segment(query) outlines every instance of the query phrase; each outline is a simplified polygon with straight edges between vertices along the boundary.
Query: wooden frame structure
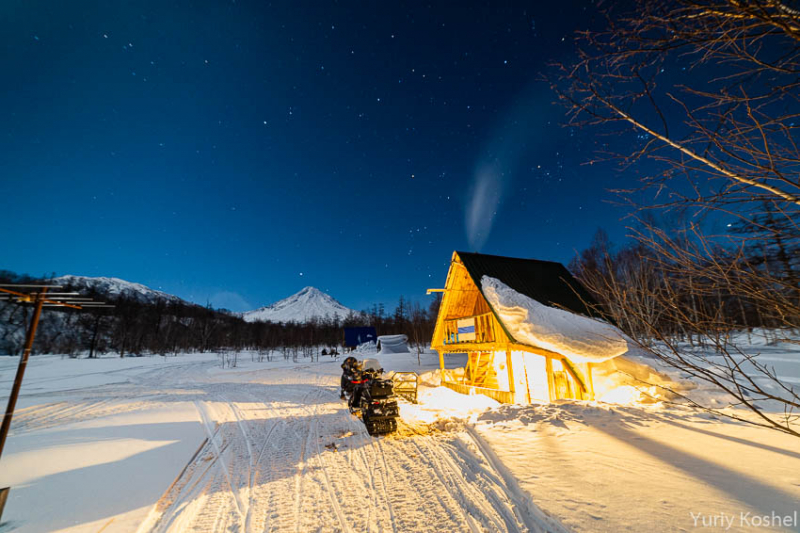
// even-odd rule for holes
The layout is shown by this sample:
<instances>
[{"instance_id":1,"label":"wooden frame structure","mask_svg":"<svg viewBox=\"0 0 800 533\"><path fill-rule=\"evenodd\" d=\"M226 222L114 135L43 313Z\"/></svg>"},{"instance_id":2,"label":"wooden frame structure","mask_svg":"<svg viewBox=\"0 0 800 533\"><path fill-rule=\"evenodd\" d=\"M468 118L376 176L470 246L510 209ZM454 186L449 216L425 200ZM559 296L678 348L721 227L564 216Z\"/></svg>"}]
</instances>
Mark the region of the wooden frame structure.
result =
<instances>
[{"instance_id":1,"label":"wooden frame structure","mask_svg":"<svg viewBox=\"0 0 800 533\"><path fill-rule=\"evenodd\" d=\"M534 401L552 401L560 399L594 399L590 363L576 364L562 355L539 347L522 344L512 337L484 296L479 285L480 281L462 259L462 255L480 259L491 268L493 257L454 251L444 289L430 290L444 293L436 323L431 347L438 352L443 385L462 394L483 394L503 403L530 403ZM468 360L462 375L455 377L445 367L445 355L451 353L468 354ZM535 262L545 264L551 271L556 264L563 270L555 280L545 280L549 283L559 283L566 272L570 288L577 283L559 263ZM533 260L498 258L511 264Z\"/></svg>"},{"instance_id":2,"label":"wooden frame structure","mask_svg":"<svg viewBox=\"0 0 800 533\"><path fill-rule=\"evenodd\" d=\"M2 284L0 288L0 301L11 301L21 304L34 304L34 310L30 325L27 330L24 348L11 389L5 413L0 428L0 457L2 455L13 417L28 361L32 351L32 347L43 307L59 307L77 309L115 306L92 300L92 298L82 297L77 292L48 292L48 289L62 289L61 285L17 284ZM0 519L10 490L10 487L1 487L0 492Z\"/></svg>"}]
</instances>

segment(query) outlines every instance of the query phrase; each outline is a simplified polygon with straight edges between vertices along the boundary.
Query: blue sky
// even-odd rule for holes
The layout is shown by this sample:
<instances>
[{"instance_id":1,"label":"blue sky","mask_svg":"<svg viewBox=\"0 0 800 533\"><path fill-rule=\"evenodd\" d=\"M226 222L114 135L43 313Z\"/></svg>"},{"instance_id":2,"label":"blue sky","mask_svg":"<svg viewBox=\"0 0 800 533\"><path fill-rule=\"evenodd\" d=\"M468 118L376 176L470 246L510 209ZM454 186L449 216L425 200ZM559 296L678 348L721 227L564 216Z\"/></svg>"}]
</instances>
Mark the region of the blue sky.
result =
<instances>
[{"instance_id":1,"label":"blue sky","mask_svg":"<svg viewBox=\"0 0 800 533\"><path fill-rule=\"evenodd\" d=\"M312 284L357 310L381 301L392 307L400 295L425 301L425 288L442 286L451 252L455 249L568 262L602 225L616 241L623 238L622 211L606 201L615 198L606 190L627 180L611 168L585 165L596 146L590 134L562 128L563 112L547 87L536 81L548 64L570 54L573 31L593 25L596 11L590 2L457 4L272 2L62 2L16 0L0 5L0 49L3 55L0 163L3 240L2 268L36 275L53 273L119 277L164 290L194 301L240 310L262 306ZM467 213L480 175L490 175L479 201L481 237L467 235Z\"/></svg>"}]
</instances>

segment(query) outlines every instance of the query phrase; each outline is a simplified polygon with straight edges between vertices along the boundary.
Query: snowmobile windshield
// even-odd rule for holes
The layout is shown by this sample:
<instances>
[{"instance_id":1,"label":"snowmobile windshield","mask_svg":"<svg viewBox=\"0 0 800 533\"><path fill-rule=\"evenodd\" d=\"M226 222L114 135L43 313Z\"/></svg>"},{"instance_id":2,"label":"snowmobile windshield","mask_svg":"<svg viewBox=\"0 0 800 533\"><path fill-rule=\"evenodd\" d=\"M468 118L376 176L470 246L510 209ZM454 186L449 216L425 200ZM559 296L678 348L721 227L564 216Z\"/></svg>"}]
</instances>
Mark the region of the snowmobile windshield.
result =
<instances>
[{"instance_id":1,"label":"snowmobile windshield","mask_svg":"<svg viewBox=\"0 0 800 533\"><path fill-rule=\"evenodd\" d=\"M378 373L381 373L383 369L382 369L381 365L377 359L364 359L362 362L362 370L366 371L371 370Z\"/></svg>"}]
</instances>

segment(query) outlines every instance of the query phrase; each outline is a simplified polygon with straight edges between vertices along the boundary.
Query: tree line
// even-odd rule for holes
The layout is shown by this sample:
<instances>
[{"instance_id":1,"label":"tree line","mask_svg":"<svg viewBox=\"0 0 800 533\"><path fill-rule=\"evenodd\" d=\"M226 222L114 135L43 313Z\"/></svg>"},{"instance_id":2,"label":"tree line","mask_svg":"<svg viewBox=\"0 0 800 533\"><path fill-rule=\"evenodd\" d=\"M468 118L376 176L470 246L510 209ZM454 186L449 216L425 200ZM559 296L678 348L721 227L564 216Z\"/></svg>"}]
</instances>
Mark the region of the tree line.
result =
<instances>
[{"instance_id":1,"label":"tree line","mask_svg":"<svg viewBox=\"0 0 800 533\"><path fill-rule=\"evenodd\" d=\"M315 318L305 323L248 322L236 313L176 300L159 300L145 302L123 295L116 297L81 289L83 295L113 304L113 308L84 309L80 311L50 307L43 311L34 346L34 353L52 353L76 356L83 354L93 357L102 353L114 353L122 357L155 354L164 355L193 352L236 351L249 350L263 352L280 351L293 355L316 355L324 348L340 351L344 338L343 328L354 326L374 326L378 334L407 334L412 344L425 348L430 342L438 308L438 299L426 307L402 297L393 312L387 313L383 304L377 304L370 309L343 317L336 316ZM32 306L0 301L0 353L20 354L32 313ZM41 279L0 270L0 283L42 283Z\"/></svg>"}]
</instances>

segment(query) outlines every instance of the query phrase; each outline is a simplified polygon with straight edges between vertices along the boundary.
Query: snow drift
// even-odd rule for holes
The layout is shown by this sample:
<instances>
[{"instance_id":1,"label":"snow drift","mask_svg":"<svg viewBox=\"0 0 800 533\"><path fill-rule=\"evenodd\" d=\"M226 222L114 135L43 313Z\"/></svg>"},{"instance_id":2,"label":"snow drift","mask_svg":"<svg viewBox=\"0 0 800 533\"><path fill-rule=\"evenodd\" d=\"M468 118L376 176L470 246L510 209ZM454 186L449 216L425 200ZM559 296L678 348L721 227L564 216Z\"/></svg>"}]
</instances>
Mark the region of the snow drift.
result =
<instances>
[{"instance_id":1,"label":"snow drift","mask_svg":"<svg viewBox=\"0 0 800 533\"><path fill-rule=\"evenodd\" d=\"M481 282L484 295L502 323L514 339L525 344L546 349L560 354L577 363L587 362L600 363L626 353L628 349L628 344L623 334L616 327L598 320L548 306L515 291L496 278L483 276Z\"/></svg>"},{"instance_id":2,"label":"snow drift","mask_svg":"<svg viewBox=\"0 0 800 533\"><path fill-rule=\"evenodd\" d=\"M377 344L378 353L382 354L401 353L409 353L408 342L408 337L404 334L400 334L398 335L384 335L378 337Z\"/></svg>"}]
</instances>

